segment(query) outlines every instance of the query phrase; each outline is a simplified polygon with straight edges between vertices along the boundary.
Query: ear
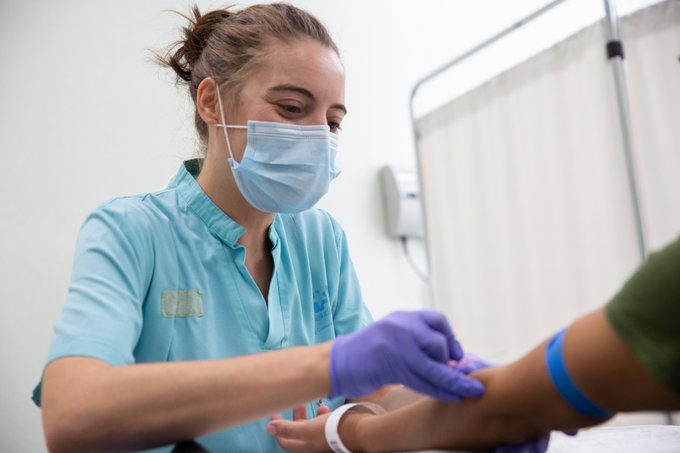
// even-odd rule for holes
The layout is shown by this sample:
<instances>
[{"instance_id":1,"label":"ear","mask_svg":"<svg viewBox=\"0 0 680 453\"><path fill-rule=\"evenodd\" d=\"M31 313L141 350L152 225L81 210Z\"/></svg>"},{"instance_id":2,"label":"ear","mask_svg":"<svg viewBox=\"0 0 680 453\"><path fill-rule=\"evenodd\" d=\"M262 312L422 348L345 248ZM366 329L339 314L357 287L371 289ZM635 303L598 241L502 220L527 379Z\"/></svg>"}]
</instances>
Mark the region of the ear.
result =
<instances>
[{"instance_id":1,"label":"ear","mask_svg":"<svg viewBox=\"0 0 680 453\"><path fill-rule=\"evenodd\" d=\"M210 76L201 81L197 89L196 100L196 106L198 114L205 123L209 125L212 125L223 122L219 111L219 104L217 96L217 84Z\"/></svg>"}]
</instances>

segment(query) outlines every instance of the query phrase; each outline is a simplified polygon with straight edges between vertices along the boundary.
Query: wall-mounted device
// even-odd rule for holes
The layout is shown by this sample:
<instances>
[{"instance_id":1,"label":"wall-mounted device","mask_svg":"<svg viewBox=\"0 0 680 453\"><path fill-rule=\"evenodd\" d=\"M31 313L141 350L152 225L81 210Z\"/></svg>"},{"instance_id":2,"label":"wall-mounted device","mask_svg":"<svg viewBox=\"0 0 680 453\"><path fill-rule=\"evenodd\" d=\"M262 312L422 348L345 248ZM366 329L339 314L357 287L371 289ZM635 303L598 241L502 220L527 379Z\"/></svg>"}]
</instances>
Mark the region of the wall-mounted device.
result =
<instances>
[{"instance_id":1,"label":"wall-mounted device","mask_svg":"<svg viewBox=\"0 0 680 453\"><path fill-rule=\"evenodd\" d=\"M413 168L388 165L381 170L381 180L383 188L386 224L388 234L393 237L422 238L424 233L421 208L420 190L417 171Z\"/></svg>"}]
</instances>

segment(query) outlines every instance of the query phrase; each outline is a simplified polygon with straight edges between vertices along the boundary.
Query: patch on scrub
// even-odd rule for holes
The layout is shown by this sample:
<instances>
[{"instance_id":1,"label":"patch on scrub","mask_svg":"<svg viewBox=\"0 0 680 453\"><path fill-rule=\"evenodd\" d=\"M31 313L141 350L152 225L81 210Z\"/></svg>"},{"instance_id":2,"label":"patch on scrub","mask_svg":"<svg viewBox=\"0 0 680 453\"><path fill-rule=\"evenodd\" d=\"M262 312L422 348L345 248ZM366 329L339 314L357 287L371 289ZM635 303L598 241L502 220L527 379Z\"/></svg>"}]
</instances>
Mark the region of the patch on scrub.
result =
<instances>
[{"instance_id":1,"label":"patch on scrub","mask_svg":"<svg viewBox=\"0 0 680 453\"><path fill-rule=\"evenodd\" d=\"M198 290L179 290L177 291L167 290L162 292L161 303L162 317L199 317L203 316L203 307L201 295Z\"/></svg>"},{"instance_id":2,"label":"patch on scrub","mask_svg":"<svg viewBox=\"0 0 680 453\"><path fill-rule=\"evenodd\" d=\"M316 331L319 332L325 329L331 325L331 319L332 317L330 312L328 292L315 290L313 293L313 305L316 327Z\"/></svg>"}]
</instances>

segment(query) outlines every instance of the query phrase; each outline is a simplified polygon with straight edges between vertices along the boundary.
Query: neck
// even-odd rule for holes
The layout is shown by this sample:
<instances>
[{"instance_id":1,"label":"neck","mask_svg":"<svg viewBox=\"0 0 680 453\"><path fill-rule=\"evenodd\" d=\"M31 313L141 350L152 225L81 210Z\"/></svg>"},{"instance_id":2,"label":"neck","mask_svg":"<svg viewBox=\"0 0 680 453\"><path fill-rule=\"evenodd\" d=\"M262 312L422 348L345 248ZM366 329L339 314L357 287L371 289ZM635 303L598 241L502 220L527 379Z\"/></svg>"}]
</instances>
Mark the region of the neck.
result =
<instances>
[{"instance_id":1,"label":"neck","mask_svg":"<svg viewBox=\"0 0 680 453\"><path fill-rule=\"evenodd\" d=\"M246 230L239 240L239 243L248 249L254 251L263 249L268 242L268 230L274 219L274 214L260 211L251 206L241 194L235 182L226 156L220 155L218 150L208 149L201 171L197 179L198 184L210 199L226 214Z\"/></svg>"}]
</instances>

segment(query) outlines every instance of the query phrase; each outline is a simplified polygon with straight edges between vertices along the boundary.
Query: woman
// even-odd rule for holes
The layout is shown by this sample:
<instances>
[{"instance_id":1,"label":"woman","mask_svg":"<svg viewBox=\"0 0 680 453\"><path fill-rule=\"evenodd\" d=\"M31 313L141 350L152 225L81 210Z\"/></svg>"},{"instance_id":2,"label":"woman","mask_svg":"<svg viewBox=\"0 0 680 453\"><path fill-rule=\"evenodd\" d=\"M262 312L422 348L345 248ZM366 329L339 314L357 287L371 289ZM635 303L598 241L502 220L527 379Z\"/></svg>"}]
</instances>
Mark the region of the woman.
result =
<instances>
[{"instance_id":1,"label":"woman","mask_svg":"<svg viewBox=\"0 0 680 453\"><path fill-rule=\"evenodd\" d=\"M334 163L340 125L344 116L344 71L336 47L325 28L313 16L288 4L257 5L238 11L219 9L203 15L195 7L184 37L162 62L173 69L189 90L196 107L195 124L205 149L204 159L185 162L168 189L159 192L116 199L96 209L85 222L79 236L68 300L55 331L41 385L36 388L34 399L42 408L47 445L53 451L139 450L196 438L211 451L279 451L276 441L265 433L266 417L295 406L296 420L329 411L316 401L327 395L358 397L399 381L423 392L451 400L481 394L482 385L445 366L450 359L460 359L462 353L443 317L432 313L399 314L336 343L331 357L331 340L370 324L371 318L362 300L342 229L329 214L312 208L339 172ZM323 400L332 409L344 399ZM365 355L352 356L357 344ZM366 398L375 401L388 391Z\"/></svg>"}]
</instances>

